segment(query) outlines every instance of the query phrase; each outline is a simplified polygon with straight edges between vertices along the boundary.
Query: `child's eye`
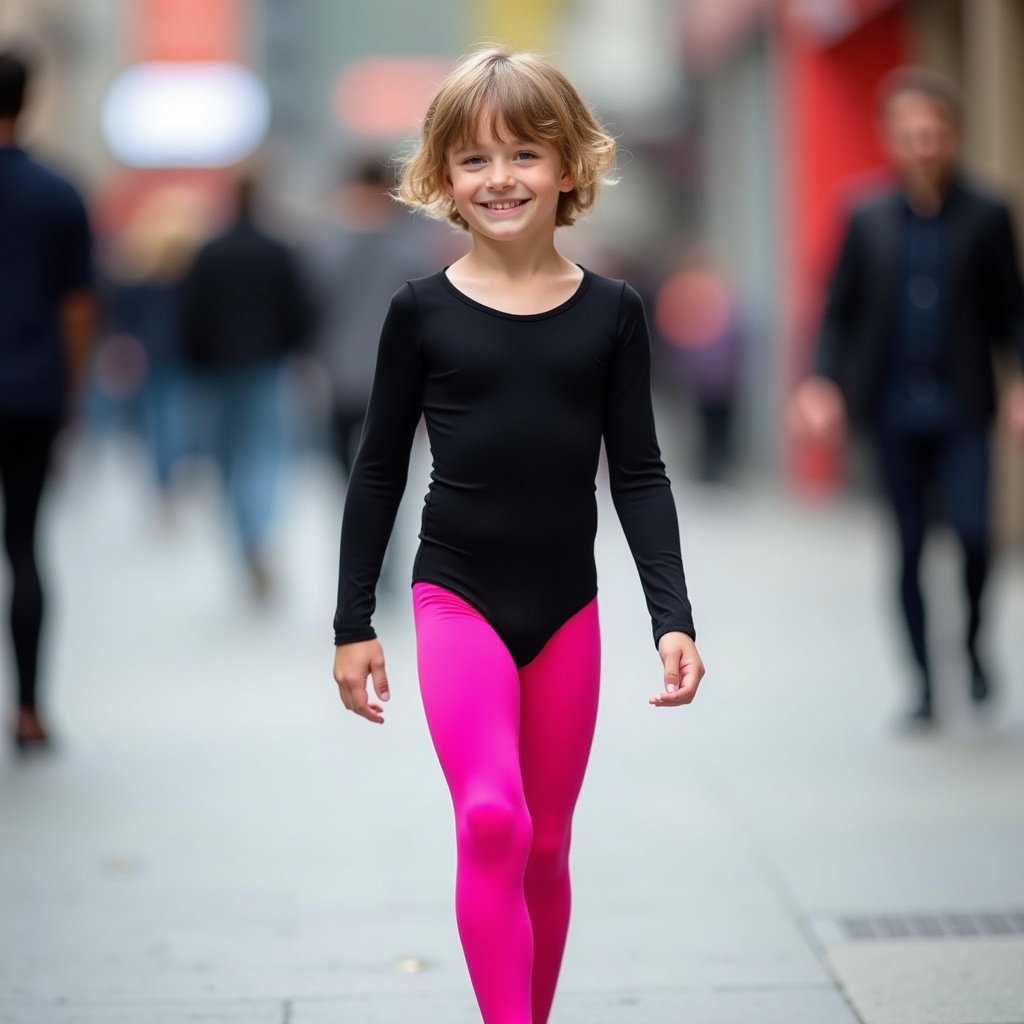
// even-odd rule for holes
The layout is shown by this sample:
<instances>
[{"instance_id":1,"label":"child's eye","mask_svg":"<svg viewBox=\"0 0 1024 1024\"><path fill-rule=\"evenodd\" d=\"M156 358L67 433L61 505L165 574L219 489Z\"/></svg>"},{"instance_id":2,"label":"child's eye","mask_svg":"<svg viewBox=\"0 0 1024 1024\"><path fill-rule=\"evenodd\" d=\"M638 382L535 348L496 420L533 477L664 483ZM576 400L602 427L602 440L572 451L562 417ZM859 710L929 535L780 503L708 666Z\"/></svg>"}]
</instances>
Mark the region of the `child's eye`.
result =
<instances>
[{"instance_id":1,"label":"child's eye","mask_svg":"<svg viewBox=\"0 0 1024 1024\"><path fill-rule=\"evenodd\" d=\"M478 166L484 162L482 157L476 156L472 156L464 159L463 162L464 165L474 166Z\"/></svg>"},{"instance_id":2,"label":"child's eye","mask_svg":"<svg viewBox=\"0 0 1024 1024\"><path fill-rule=\"evenodd\" d=\"M531 151L521 151L516 154L516 160L524 160L535 159L537 158L537 154Z\"/></svg>"}]
</instances>

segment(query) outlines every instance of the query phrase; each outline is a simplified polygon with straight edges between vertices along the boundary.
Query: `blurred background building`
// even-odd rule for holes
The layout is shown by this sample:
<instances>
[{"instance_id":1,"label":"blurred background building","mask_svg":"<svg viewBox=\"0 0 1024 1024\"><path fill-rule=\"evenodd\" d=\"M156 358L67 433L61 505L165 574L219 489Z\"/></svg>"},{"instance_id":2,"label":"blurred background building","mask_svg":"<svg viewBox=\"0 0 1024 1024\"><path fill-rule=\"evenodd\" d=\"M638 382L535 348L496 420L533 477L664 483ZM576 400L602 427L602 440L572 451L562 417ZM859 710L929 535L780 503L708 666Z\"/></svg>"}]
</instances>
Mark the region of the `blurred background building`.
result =
<instances>
[{"instance_id":1,"label":"blurred background building","mask_svg":"<svg viewBox=\"0 0 1024 1024\"><path fill-rule=\"evenodd\" d=\"M35 149L77 175L90 196L99 237L110 245L155 190L186 185L205 199L210 231L224 219L232 169L241 161L256 161L274 199L265 213L278 229L300 240L316 229L342 160L360 152L396 150L412 131L437 83L454 58L476 41L499 40L553 54L617 133L623 149L621 183L589 222L566 237L566 251L605 271L627 275L652 303L695 246L704 250L730 291L730 307L742 328L743 352L736 365L734 451L739 462L812 490L829 489L845 472L832 456L791 448L779 413L788 390L806 369L825 281L840 233L845 201L885 169L874 112L874 85L893 66L911 60L940 68L962 84L966 100L966 164L977 177L1008 195L1024 222L1024 127L1013 102L1024 90L1024 5L1017 0L543 0L396 0L375 6L347 0L0 0L0 38L27 40L41 57L38 94L31 111L29 140ZM999 470L999 535L1024 541L1024 473L1020 461L1003 452ZM679 429L686 429L687 381L674 371L672 332L656 325L661 354L658 385L664 407L680 409Z\"/></svg>"},{"instance_id":2,"label":"blurred background building","mask_svg":"<svg viewBox=\"0 0 1024 1024\"><path fill-rule=\"evenodd\" d=\"M979 180L1006 195L1024 223L1024 127L1010 100L1024 88L1024 6L1012 0L731 0L691 0L682 10L682 53L693 92L703 156L700 214L707 236L729 256L743 291L752 301L761 336L747 373L745 403L752 433L770 439L762 457L776 453L791 480L810 488L828 488L842 471L834 457L821 452L791 450L772 425L779 422L777 402L807 370L827 277L843 225L844 208L860 189L875 183L886 167L876 125L875 86L889 69L904 62L926 63L948 74L964 89L965 165ZM1024 479L1020 459L1002 451L998 484L999 534L1006 540L1024 538Z\"/></svg>"}]
</instances>

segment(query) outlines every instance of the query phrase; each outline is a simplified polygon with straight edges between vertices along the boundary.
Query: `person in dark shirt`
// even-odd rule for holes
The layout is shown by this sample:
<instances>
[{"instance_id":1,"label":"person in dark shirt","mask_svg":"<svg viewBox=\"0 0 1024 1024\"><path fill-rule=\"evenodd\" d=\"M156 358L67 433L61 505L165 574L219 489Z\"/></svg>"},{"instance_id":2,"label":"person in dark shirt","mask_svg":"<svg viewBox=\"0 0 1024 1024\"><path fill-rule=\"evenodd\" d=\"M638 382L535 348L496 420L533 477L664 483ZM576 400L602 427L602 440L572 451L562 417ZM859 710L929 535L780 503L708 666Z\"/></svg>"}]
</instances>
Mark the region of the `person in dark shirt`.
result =
<instances>
[{"instance_id":1,"label":"person in dark shirt","mask_svg":"<svg viewBox=\"0 0 1024 1024\"><path fill-rule=\"evenodd\" d=\"M95 318L91 265L91 233L84 203L75 188L63 177L30 157L16 142L29 76L27 59L8 49L0 52L0 483L4 512L4 545L12 576L10 622L18 682L17 713L11 730L19 750L46 747L49 737L38 708L37 675L45 596L35 557L36 523L53 444L84 376Z\"/></svg>"},{"instance_id":2,"label":"person in dark shirt","mask_svg":"<svg viewBox=\"0 0 1024 1024\"><path fill-rule=\"evenodd\" d=\"M817 375L799 386L793 400L794 422L811 437L836 445L845 437L847 414L866 427L873 439L881 476L897 525L901 548L898 591L917 672L917 695L905 721L914 726L934 721L933 678L919 573L933 489L940 493L943 512L962 542L968 617L965 636L970 698L979 706L990 700L992 685L980 648L984 589L990 561L990 430L997 406L992 357L998 345L1011 345L1024 367L1024 300L1009 210L1004 202L969 185L955 169L960 132L960 103L954 87L933 71L911 68L897 70L883 88L882 114L890 153L901 180L899 188L865 202L853 213L829 289L817 354ZM1024 387L1017 383L1008 393L1006 422L1021 434Z\"/></svg>"},{"instance_id":3,"label":"person in dark shirt","mask_svg":"<svg viewBox=\"0 0 1024 1024\"><path fill-rule=\"evenodd\" d=\"M211 404L214 424L213 453L220 469L255 596L265 597L270 585L266 546L273 516L284 448L284 429L281 402L282 370L285 357L306 341L313 316L295 256L285 244L259 228L254 217L255 181L246 176L238 181L236 219L225 233L204 245L184 277L179 294L179 318L183 357Z\"/></svg>"},{"instance_id":4,"label":"person in dark shirt","mask_svg":"<svg viewBox=\"0 0 1024 1024\"><path fill-rule=\"evenodd\" d=\"M561 72L537 57L496 49L471 55L450 75L428 110L418 151L405 168L399 194L406 202L468 230L471 252L432 277L410 280L394 295L383 327L364 432L347 492L341 538L334 674L345 707L372 722L383 722L383 704L367 699L368 676L380 701L390 699L383 655L372 625L377 579L406 479L410 450L420 417L425 420L433 462L412 586L419 676L428 726L453 799L458 849L456 913L467 964L484 1022L529 1021L545 1024L551 1010L569 922L568 855L572 815L585 770L596 716L600 658L594 544L597 516L594 484L603 440L613 500L639 571L663 668L663 692L649 699L659 709L690 703L703 674L682 565L675 507L657 443L650 394L650 346L642 302L634 289L565 260L554 246L554 231L590 208L614 154L614 143Z\"/></svg>"}]
</instances>

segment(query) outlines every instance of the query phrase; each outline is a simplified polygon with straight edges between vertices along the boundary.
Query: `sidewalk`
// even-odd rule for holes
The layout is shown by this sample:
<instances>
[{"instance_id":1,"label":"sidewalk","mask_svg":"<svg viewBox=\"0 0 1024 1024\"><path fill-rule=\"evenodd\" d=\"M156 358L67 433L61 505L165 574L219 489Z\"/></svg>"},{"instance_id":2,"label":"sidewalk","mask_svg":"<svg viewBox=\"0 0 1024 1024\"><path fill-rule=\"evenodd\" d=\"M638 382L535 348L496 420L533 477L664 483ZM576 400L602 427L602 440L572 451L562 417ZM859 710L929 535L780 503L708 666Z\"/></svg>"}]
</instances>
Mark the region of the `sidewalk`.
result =
<instances>
[{"instance_id":1,"label":"sidewalk","mask_svg":"<svg viewBox=\"0 0 1024 1024\"><path fill-rule=\"evenodd\" d=\"M282 526L278 593L269 608L247 606L229 554L214 490L203 487L172 530L160 530L130 449L82 452L53 490L42 537L53 592L47 679L60 752L51 760L19 764L6 749L0 762L0 1020L4 1024L468 1024L477 1021L453 923L451 810L416 695L410 612L402 585L378 615L394 693L385 727L377 730L343 712L328 672L340 494L324 465L308 460L293 471ZM907 694L888 592L885 525L873 505L853 500L812 509L767 488L701 491L676 485L687 568L708 675L694 706L670 713L646 705L660 678L640 588L609 502L603 498L598 553L606 665L598 735L574 830L574 917L554 1024L1023 1024L1024 1006L1024 559L1004 558L992 583L990 639L1002 693L990 720L976 721L966 703L955 554L943 538L929 551L928 578L949 596L931 608L944 726L932 736L903 737L892 726ZM395 577L405 583L424 483L420 452L400 521Z\"/></svg>"}]
</instances>

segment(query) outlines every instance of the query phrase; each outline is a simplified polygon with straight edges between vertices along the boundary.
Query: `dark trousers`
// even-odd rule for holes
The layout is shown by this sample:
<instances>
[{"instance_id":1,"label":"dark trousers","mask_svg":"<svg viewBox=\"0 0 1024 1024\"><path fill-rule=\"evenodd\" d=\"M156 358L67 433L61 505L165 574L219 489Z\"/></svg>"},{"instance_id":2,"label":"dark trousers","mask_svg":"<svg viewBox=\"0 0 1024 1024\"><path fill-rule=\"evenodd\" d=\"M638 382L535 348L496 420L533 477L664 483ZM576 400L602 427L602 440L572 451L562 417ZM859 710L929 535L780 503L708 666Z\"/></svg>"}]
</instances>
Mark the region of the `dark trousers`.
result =
<instances>
[{"instance_id":1,"label":"dark trousers","mask_svg":"<svg viewBox=\"0 0 1024 1024\"><path fill-rule=\"evenodd\" d=\"M4 546L12 577L10 621L18 682L19 707L34 710L36 706L39 644L44 608L43 592L36 561L35 546L36 522L54 440L59 428L59 419L0 416L0 484L4 513Z\"/></svg>"},{"instance_id":2,"label":"dark trousers","mask_svg":"<svg viewBox=\"0 0 1024 1024\"><path fill-rule=\"evenodd\" d=\"M698 469L699 478L708 482L720 480L727 469L731 458L731 426L733 415L733 404L730 399L717 402L707 401L699 402L699 408L702 430Z\"/></svg>"},{"instance_id":3,"label":"dark trousers","mask_svg":"<svg viewBox=\"0 0 1024 1024\"><path fill-rule=\"evenodd\" d=\"M899 591L912 651L922 673L924 697L931 697L931 675L927 649L924 602L920 586L919 573L932 498L937 490L944 518L958 535L964 554L964 582L969 608L965 639L971 660L977 662L976 642L982 623L982 597L990 559L989 515L990 455L988 432L984 430L958 430L933 434L920 434L882 428L877 432L877 449L882 479L895 517L901 548Z\"/></svg>"}]
</instances>

